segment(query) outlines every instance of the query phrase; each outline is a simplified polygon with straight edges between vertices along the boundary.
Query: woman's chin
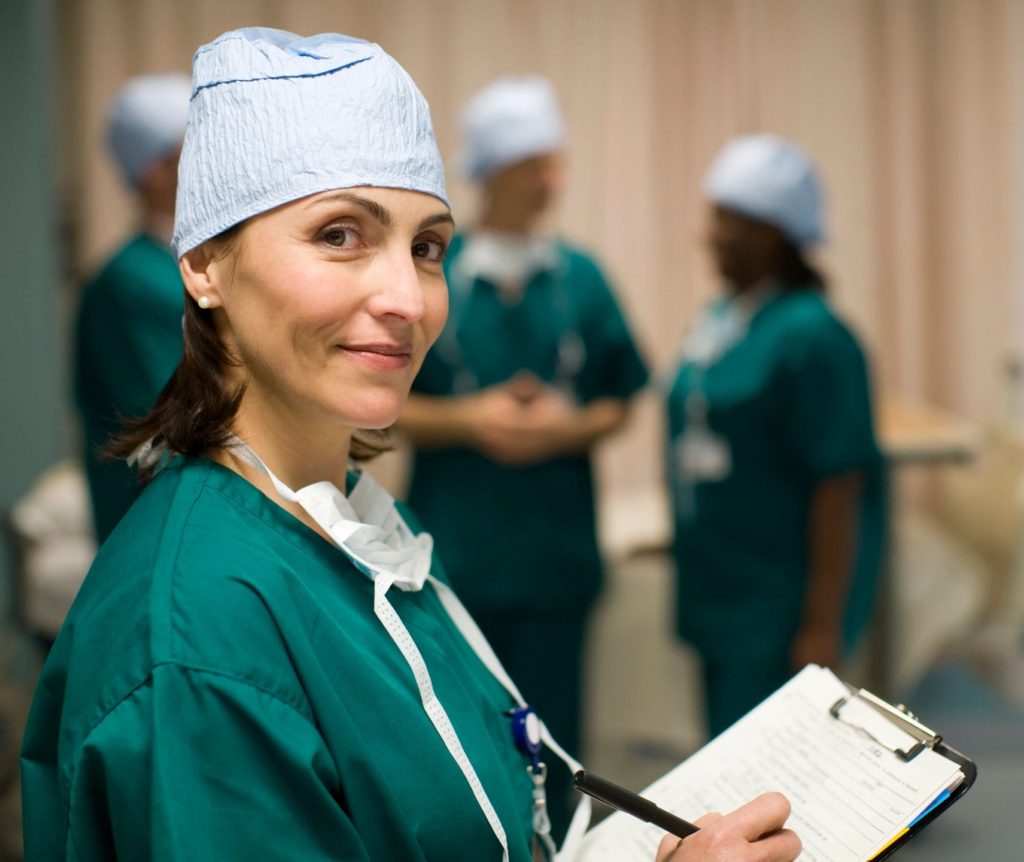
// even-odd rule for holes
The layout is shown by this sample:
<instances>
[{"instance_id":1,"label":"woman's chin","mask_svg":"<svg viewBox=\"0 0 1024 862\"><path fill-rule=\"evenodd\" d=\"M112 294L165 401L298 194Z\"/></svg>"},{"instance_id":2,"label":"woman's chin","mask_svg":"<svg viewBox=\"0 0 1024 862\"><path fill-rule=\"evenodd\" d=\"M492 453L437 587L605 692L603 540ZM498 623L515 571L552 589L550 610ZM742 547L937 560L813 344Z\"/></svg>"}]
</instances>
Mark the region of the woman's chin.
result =
<instances>
[{"instance_id":1,"label":"woman's chin","mask_svg":"<svg viewBox=\"0 0 1024 862\"><path fill-rule=\"evenodd\" d=\"M391 427L396 423L404 407L406 399L402 397L389 401L378 402L366 405L361 409L353 410L349 409L345 410L345 416L346 424L354 428L369 430L383 430Z\"/></svg>"}]
</instances>

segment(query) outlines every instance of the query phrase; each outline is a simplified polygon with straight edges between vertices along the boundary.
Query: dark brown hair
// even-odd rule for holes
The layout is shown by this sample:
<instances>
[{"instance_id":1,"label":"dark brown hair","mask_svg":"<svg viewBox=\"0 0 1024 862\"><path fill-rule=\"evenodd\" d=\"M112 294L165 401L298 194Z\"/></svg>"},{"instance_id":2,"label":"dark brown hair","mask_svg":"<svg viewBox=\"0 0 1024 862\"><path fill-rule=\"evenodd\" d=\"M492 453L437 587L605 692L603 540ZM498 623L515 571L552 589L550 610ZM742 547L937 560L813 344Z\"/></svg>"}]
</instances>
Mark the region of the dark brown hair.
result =
<instances>
[{"instance_id":1,"label":"dark brown hair","mask_svg":"<svg viewBox=\"0 0 1024 862\"><path fill-rule=\"evenodd\" d=\"M790 289L797 290L809 290L824 294L827 290L827 281L822 272L808 262L801 250L790 240L784 238L780 261L779 279Z\"/></svg>"},{"instance_id":2,"label":"dark brown hair","mask_svg":"<svg viewBox=\"0 0 1024 862\"><path fill-rule=\"evenodd\" d=\"M165 449L168 453L195 456L227 446L232 434L232 424L244 395L245 383L232 387L228 380L227 369L240 365L220 339L211 314L201 309L186 291L183 325L183 354L181 362L146 416L123 421L124 430L108 444L104 453L111 459L126 459L141 446L151 441L154 448ZM349 457L361 461L368 460L392 448L389 430L360 430L353 434ZM243 223L210 240L214 254L222 256L236 251ZM140 465L139 476L144 483L152 479L160 465Z\"/></svg>"}]
</instances>

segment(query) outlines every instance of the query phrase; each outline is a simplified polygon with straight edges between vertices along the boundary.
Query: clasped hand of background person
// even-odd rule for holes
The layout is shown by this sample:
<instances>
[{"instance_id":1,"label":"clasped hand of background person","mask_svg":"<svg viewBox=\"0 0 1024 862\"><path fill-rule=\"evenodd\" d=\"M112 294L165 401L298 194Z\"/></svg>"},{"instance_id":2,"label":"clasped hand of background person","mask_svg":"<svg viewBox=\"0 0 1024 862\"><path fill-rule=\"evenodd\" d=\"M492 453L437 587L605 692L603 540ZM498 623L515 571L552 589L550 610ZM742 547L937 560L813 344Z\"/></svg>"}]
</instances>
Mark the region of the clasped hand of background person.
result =
<instances>
[{"instance_id":1,"label":"clasped hand of background person","mask_svg":"<svg viewBox=\"0 0 1024 862\"><path fill-rule=\"evenodd\" d=\"M523 375L504 384L487 388L473 396L472 411L473 442L476 448L495 461L511 465L526 465L540 462L564 453L572 448L583 412L559 391L530 376Z\"/></svg>"},{"instance_id":2,"label":"clasped hand of background person","mask_svg":"<svg viewBox=\"0 0 1024 862\"><path fill-rule=\"evenodd\" d=\"M766 793L725 816L715 813L706 815L695 822L701 830L682 841L674 835L666 835L659 848L655 862L794 862L803 850L800 840L794 832L783 828L791 810L788 800L779 793Z\"/></svg>"}]
</instances>

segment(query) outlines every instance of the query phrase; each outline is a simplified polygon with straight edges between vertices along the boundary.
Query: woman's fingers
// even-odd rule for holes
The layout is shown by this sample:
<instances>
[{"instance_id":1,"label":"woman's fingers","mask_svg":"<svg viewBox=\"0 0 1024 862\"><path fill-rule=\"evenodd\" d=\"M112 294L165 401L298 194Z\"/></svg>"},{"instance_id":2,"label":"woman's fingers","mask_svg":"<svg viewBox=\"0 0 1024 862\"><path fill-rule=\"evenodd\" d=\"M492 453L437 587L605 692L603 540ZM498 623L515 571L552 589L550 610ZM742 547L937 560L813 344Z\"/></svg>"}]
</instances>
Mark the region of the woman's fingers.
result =
<instances>
[{"instance_id":1,"label":"woman's fingers","mask_svg":"<svg viewBox=\"0 0 1024 862\"><path fill-rule=\"evenodd\" d=\"M802 851L802 843L797 835L792 830L782 829L757 841L751 846L755 851L753 858L757 862L791 862L797 858Z\"/></svg>"},{"instance_id":2,"label":"woman's fingers","mask_svg":"<svg viewBox=\"0 0 1024 862\"><path fill-rule=\"evenodd\" d=\"M776 792L763 794L728 815L730 827L752 843L762 836L779 831L783 827L791 812L790 802L781 794Z\"/></svg>"},{"instance_id":3,"label":"woman's fingers","mask_svg":"<svg viewBox=\"0 0 1024 862\"><path fill-rule=\"evenodd\" d=\"M695 822L701 830L684 842L673 835L665 835L659 846L655 862L765 862L794 862L803 850L800 840L793 831L783 828L791 812L789 801L780 793L766 793L725 816L715 813L705 815Z\"/></svg>"},{"instance_id":4,"label":"woman's fingers","mask_svg":"<svg viewBox=\"0 0 1024 862\"><path fill-rule=\"evenodd\" d=\"M660 842L656 857L656 862L667 862L674 850L676 850L681 843L682 839L672 834L666 834Z\"/></svg>"}]
</instances>

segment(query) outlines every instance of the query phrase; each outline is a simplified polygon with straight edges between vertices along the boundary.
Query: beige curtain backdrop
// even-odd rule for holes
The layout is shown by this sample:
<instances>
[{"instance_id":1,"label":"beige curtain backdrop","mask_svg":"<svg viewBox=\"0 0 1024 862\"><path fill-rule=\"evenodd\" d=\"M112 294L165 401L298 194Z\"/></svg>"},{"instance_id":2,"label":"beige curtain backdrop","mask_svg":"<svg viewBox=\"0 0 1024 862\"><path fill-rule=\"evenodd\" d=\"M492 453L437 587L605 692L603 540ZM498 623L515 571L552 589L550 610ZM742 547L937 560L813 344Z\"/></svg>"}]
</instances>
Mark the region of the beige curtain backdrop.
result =
<instances>
[{"instance_id":1,"label":"beige curtain backdrop","mask_svg":"<svg viewBox=\"0 0 1024 862\"><path fill-rule=\"evenodd\" d=\"M1001 372L1009 355L1024 352L1024 169L1024 0L370 0L65 0L61 6L60 120L64 154L60 179L71 263L79 273L95 265L131 226L132 210L101 148L104 109L119 84L132 74L188 69L193 49L227 29L262 24L306 33L335 30L378 41L407 67L430 101L458 221L473 222L473 194L457 173L459 105L476 89L501 74L535 71L549 75L560 93L569 127L570 184L557 214L557 227L595 252L609 271L656 370L667 374L689 321L715 287L702 242L705 218L700 179L715 151L732 135L768 129L792 138L816 156L828 190L830 242L820 259L832 279L831 296L871 351L878 389L926 400L980 419L999 412ZM608 446L601 457L604 482L625 496L657 486L660 469L660 420L654 396L648 396L629 432Z\"/></svg>"}]
</instances>

